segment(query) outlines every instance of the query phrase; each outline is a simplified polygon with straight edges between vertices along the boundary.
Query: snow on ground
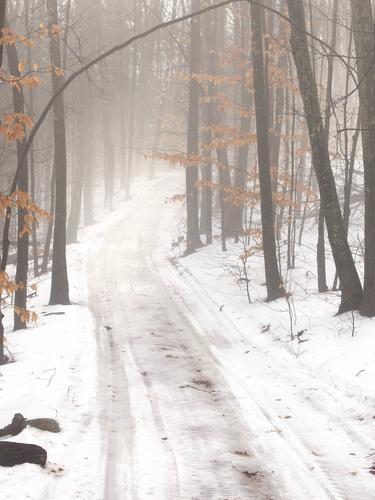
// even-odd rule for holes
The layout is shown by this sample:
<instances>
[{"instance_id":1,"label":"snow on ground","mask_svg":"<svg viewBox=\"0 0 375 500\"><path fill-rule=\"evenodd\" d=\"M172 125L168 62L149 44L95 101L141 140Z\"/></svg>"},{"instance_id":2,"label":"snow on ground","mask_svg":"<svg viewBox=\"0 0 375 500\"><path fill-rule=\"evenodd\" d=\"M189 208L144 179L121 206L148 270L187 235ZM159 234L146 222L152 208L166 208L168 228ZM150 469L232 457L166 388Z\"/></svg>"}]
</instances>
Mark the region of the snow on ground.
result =
<instances>
[{"instance_id":1,"label":"snow on ground","mask_svg":"<svg viewBox=\"0 0 375 500\"><path fill-rule=\"evenodd\" d=\"M0 367L0 427L7 425L17 411L27 418L52 417L58 420L62 428L62 434L52 434L28 427L19 435L8 440L38 444L48 451L48 467L44 470L36 466L27 464L8 469L0 467L1 500L41 499L45 500L70 499L74 498L83 500L104 498L104 479L103 470L106 459L104 443L101 437L101 423L102 401L98 400L98 366L100 362L100 354L95 333L97 324L89 308L88 290L86 275L86 257L91 247L108 222L119 216L120 210L129 210L136 201L123 202L120 197L117 203L118 210L105 216L101 222L80 231L80 243L69 247L68 254L71 306L48 306L50 279L50 274L30 281L38 285L38 295L30 300L29 308L38 314L37 324L31 325L25 330L12 332L12 309L5 310L7 349L16 362ZM146 182L142 178L134 187L135 194L140 191Z\"/></svg>"},{"instance_id":2,"label":"snow on ground","mask_svg":"<svg viewBox=\"0 0 375 500\"><path fill-rule=\"evenodd\" d=\"M299 482L298 476L303 470L319 483L325 484L325 493L319 493L313 488L297 493L288 484L286 498L341 498L358 499L375 498L375 479L373 475L374 452L375 388L373 382L375 374L375 348L374 319L361 318L357 313L336 316L340 298L334 293L316 294L315 265L314 256L309 247L313 248L314 233L307 247L297 248L296 269L285 274L286 287L291 296L271 303L263 302L266 295L261 255L250 258L248 273L253 304L248 304L244 283L237 278L243 277L240 256L243 252L243 245L228 242L228 252L223 253L218 238L213 245L201 249L187 258L180 258L177 249L171 259L180 276L178 287L182 299L188 306L192 315L211 342L211 353L222 367L223 374L249 415L256 413L248 407L252 399L261 413L252 423L261 437L260 419L265 417L272 429L265 429L260 444L264 460L283 471L278 494L282 489L282 481ZM280 440L290 448L286 450L278 449ZM179 228L175 230L176 240L181 232ZM274 465L281 459L283 463Z\"/></svg>"},{"instance_id":3,"label":"snow on ground","mask_svg":"<svg viewBox=\"0 0 375 500\"><path fill-rule=\"evenodd\" d=\"M338 300L334 294L314 294L314 265L304 248L297 254L297 269L287 277L291 294L289 305L295 316L291 326L286 299L266 305L260 255L251 259L249 271L252 304L248 305L245 290L238 285L240 245L229 244L229 251L223 254L218 243L180 259L178 248L171 252L171 242L183 234L182 208L164 201L167 196L183 191L181 174L173 173L146 185L139 182L135 196L94 226L81 232L81 243L69 248L73 307L47 307L49 279L44 278L33 306L40 316L37 327L7 335L10 348L18 362L1 368L0 388L1 392L0 425L7 425L15 412L22 412L27 417L56 416L64 429L59 436L28 429L14 439L39 444L47 448L50 463L46 471L30 465L0 470L1 498L46 500L79 499L111 500L136 499L252 499L319 500L330 499L367 500L375 497L375 477L370 474L374 444L374 402L375 340L372 321L349 315L335 317ZM66 314L47 316L42 313L62 312Z\"/></svg>"}]
</instances>

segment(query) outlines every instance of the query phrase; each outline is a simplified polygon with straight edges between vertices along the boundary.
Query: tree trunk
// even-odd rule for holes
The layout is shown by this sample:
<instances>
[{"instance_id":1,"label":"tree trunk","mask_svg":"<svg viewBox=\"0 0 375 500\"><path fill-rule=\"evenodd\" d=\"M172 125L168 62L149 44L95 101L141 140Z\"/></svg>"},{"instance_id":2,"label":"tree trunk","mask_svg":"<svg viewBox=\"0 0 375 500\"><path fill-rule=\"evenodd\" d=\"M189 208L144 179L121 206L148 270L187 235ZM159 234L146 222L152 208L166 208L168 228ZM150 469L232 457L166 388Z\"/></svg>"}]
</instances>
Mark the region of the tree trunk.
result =
<instances>
[{"instance_id":1,"label":"tree trunk","mask_svg":"<svg viewBox=\"0 0 375 500\"><path fill-rule=\"evenodd\" d=\"M267 291L267 300L271 301L283 296L284 292L277 261L274 222L274 217L271 182L270 167L269 134L268 105L266 92L264 62L263 53L263 39L262 16L261 6L257 5L251 4L252 53L253 63L255 100L256 122L260 189L263 248Z\"/></svg>"},{"instance_id":2,"label":"tree trunk","mask_svg":"<svg viewBox=\"0 0 375 500\"><path fill-rule=\"evenodd\" d=\"M202 179L203 183L200 220L200 233L205 234L206 244L212 244L212 189L211 185L212 179L212 151L210 146L204 155L207 159L207 163L202 166ZM203 144L211 144L212 140L212 132L208 129L203 135ZM204 109L205 113L205 123L208 128L211 124L209 117L209 111L206 105Z\"/></svg>"},{"instance_id":3,"label":"tree trunk","mask_svg":"<svg viewBox=\"0 0 375 500\"><path fill-rule=\"evenodd\" d=\"M238 148L237 165L234 175L234 185L240 194L244 193L246 189L247 172L249 148L249 144L247 143L242 145ZM241 115L240 126L241 135L250 134L251 128L251 94L246 82L246 68L243 68L241 78L241 107L245 109L248 114ZM245 57L249 46L250 35L247 16L249 6L243 3L241 5L241 46ZM233 229L235 233L236 242L243 231L243 215L244 207L243 203L239 203L234 209L234 223L235 225Z\"/></svg>"},{"instance_id":4,"label":"tree trunk","mask_svg":"<svg viewBox=\"0 0 375 500\"><path fill-rule=\"evenodd\" d=\"M48 224L46 235L43 255L40 274L44 274L47 273L50 254L50 250L53 232L54 222L53 220L50 220ZM50 204L49 213L53 214L55 210L55 201L56 195L55 197L56 185L56 174L55 169L53 166L52 169L50 184Z\"/></svg>"},{"instance_id":5,"label":"tree trunk","mask_svg":"<svg viewBox=\"0 0 375 500\"><path fill-rule=\"evenodd\" d=\"M85 146L83 141L80 141L80 145L78 149L78 154L75 161L75 168L73 184L73 188L69 218L67 226L67 244L76 243L78 240L78 230L81 213L84 173L85 157L83 153ZM87 125L85 124L81 124L80 130Z\"/></svg>"},{"instance_id":6,"label":"tree trunk","mask_svg":"<svg viewBox=\"0 0 375 500\"><path fill-rule=\"evenodd\" d=\"M311 65L306 30L304 4L298 0L287 0L289 15L292 21L291 30L291 45L298 76L299 86L301 94L309 132L314 168L319 186L321 201L326 222L328 234L333 256L342 287L341 303L339 313L358 308L362 297L362 289L353 258L346 236L329 155L328 146L324 129L318 97L316 84Z\"/></svg>"},{"instance_id":7,"label":"tree trunk","mask_svg":"<svg viewBox=\"0 0 375 500\"><path fill-rule=\"evenodd\" d=\"M93 110L91 106L88 112L88 119L89 121L86 127L85 148L87 153L84 165L83 194L83 222L85 226L91 225L94 221L93 208L93 199L95 194L94 187L95 165L94 158L96 157L95 150L89 142L87 142L89 137L95 144L95 131L92 125L94 118Z\"/></svg>"},{"instance_id":8,"label":"tree trunk","mask_svg":"<svg viewBox=\"0 0 375 500\"><path fill-rule=\"evenodd\" d=\"M326 275L325 242L325 225L324 216L321 203L320 205L319 210L318 237L317 250L317 265L318 287L318 293L325 293L328 289ZM325 116L324 123L327 146L329 149L329 139L330 127L331 109L332 87L333 79L334 59L332 54L328 54L327 57L328 65L326 91L325 104ZM332 30L330 46L334 51L336 47L337 33L338 0L334 0L332 19Z\"/></svg>"},{"instance_id":9,"label":"tree trunk","mask_svg":"<svg viewBox=\"0 0 375 500\"><path fill-rule=\"evenodd\" d=\"M346 165L345 180L344 200L343 213L343 217L346 234L348 234L349 226L349 222L351 210L350 208L351 202L351 196L353 181L354 168L355 164L357 147L359 138L361 122L360 124L360 113L356 123L356 130L353 136L352 141L352 145L349 160Z\"/></svg>"},{"instance_id":10,"label":"tree trunk","mask_svg":"<svg viewBox=\"0 0 375 500\"><path fill-rule=\"evenodd\" d=\"M374 54L374 30L371 0L351 0L352 16L352 28L354 32L354 37L357 59L359 86L360 110L360 120L362 132L362 141L364 172L365 198L365 246L364 269L364 290L360 310L362 315L371 317L375 315L375 77Z\"/></svg>"},{"instance_id":11,"label":"tree trunk","mask_svg":"<svg viewBox=\"0 0 375 500\"><path fill-rule=\"evenodd\" d=\"M69 294L69 288L66 257L66 218L67 208L66 203L67 189L67 170L66 147L65 117L63 93L61 93L54 102L53 106L54 120L54 166L56 174L56 195L54 228L53 249L52 273L50 299L49 301L50 305L59 304L70 305ZM52 66L61 68L61 57L59 41L58 37L54 36L51 31L53 25L58 25L57 4L57 0L47 0L47 8L49 31L49 46ZM52 91L55 95L61 84L58 77L54 71L52 71Z\"/></svg>"},{"instance_id":12,"label":"tree trunk","mask_svg":"<svg viewBox=\"0 0 375 500\"><path fill-rule=\"evenodd\" d=\"M198 82L192 76L199 74L200 66L199 54L200 48L200 18L191 19L190 48L190 70L189 93L188 120L187 143L187 154L188 158L197 157L199 152L199 101L200 91ZM187 217L187 247L184 255L189 255L202 245L199 232L199 216L198 189L197 185L198 179L198 167L195 162L190 162L186 167L186 195ZM192 0L192 10L199 9L199 0Z\"/></svg>"},{"instance_id":13,"label":"tree trunk","mask_svg":"<svg viewBox=\"0 0 375 500\"><path fill-rule=\"evenodd\" d=\"M288 222L287 239L288 243L287 252L287 269L294 269L295 265L295 221L296 183L295 160L295 142L294 138L295 136L296 118L295 97L293 93L292 98L292 120L291 129L290 152L290 186L288 214ZM288 142L289 138L287 138Z\"/></svg>"},{"instance_id":14,"label":"tree trunk","mask_svg":"<svg viewBox=\"0 0 375 500\"><path fill-rule=\"evenodd\" d=\"M34 220L32 223L32 251L33 259L34 277L39 276L39 253L38 244L37 225ZM30 194L34 203L36 203L36 194L35 171L34 150L33 146L30 148L29 159L30 187ZM25 17L26 35L29 39L31 37L30 16L29 2L26 2L25 7ZM29 88L29 113L32 119L34 115L34 88ZM28 66L32 67L32 53L31 48L28 44L27 49L27 54Z\"/></svg>"},{"instance_id":15,"label":"tree trunk","mask_svg":"<svg viewBox=\"0 0 375 500\"><path fill-rule=\"evenodd\" d=\"M319 210L318 229L317 256L317 269L318 293L324 293L328 291L327 281L326 276L325 253L324 235L325 233L325 225L324 212L321 206Z\"/></svg>"},{"instance_id":16,"label":"tree trunk","mask_svg":"<svg viewBox=\"0 0 375 500\"><path fill-rule=\"evenodd\" d=\"M281 136L284 114L284 105L285 89L280 84L276 91L275 102L275 108L274 127L271 145L270 159L272 175L272 193L277 194L279 163L281 140ZM283 69L286 67L286 57L282 56L279 60L279 67Z\"/></svg>"},{"instance_id":17,"label":"tree trunk","mask_svg":"<svg viewBox=\"0 0 375 500\"><path fill-rule=\"evenodd\" d=\"M133 47L132 58L132 74L131 83L129 120L128 129L128 147L127 166L125 182L125 198L128 199L130 198L130 189L132 176L134 153L133 149L134 147L134 130L135 126L134 121L134 112L137 77L137 72L138 60L137 56L136 47Z\"/></svg>"},{"instance_id":18,"label":"tree trunk","mask_svg":"<svg viewBox=\"0 0 375 500\"><path fill-rule=\"evenodd\" d=\"M18 207L17 250L16 273L15 282L23 286L15 290L14 330L18 330L26 327L26 323L21 318L20 314L16 314L21 309L26 309L27 295L28 259L29 236L27 232L21 237L22 232L26 222L25 217L25 211ZM19 78L21 76L18 68L19 62L16 46L7 44L6 48L9 70L12 76ZM13 87L12 91L13 99L13 108L15 113L24 113L24 94L22 88L19 90ZM18 189L23 192L28 192L28 168L26 159L25 167L21 173L18 184ZM23 155L24 143L17 140L16 148L17 152L17 161L19 162Z\"/></svg>"},{"instance_id":19,"label":"tree trunk","mask_svg":"<svg viewBox=\"0 0 375 500\"><path fill-rule=\"evenodd\" d=\"M211 128L213 124L212 113L212 103L206 103L203 108L204 120L207 129L203 132L202 139L203 144L208 146L204 150L204 155L207 159L207 163L202 166L202 179L203 183L200 222L200 233L205 235L206 244L212 244L213 239L212 230L212 213L213 189L211 185L212 181L212 160L213 152L211 147L213 136ZM210 75L214 74L215 66L215 54L214 50L216 42L217 30L217 23L214 15L211 13L205 16L205 24L203 30L205 44L203 53L207 54L206 63L206 70ZM208 82L207 87L206 96L212 96L213 88L212 84ZM205 72L205 68L202 63L202 72Z\"/></svg>"}]
</instances>

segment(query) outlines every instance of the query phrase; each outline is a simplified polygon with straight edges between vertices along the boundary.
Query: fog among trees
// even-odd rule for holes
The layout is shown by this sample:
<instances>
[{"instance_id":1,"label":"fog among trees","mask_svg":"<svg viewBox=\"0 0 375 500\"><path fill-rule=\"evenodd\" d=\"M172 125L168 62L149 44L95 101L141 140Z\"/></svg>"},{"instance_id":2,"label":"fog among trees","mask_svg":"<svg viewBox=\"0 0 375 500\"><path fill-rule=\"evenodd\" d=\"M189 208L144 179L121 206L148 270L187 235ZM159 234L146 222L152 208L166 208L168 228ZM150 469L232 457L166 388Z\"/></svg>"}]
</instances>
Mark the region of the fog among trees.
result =
<instances>
[{"instance_id":1,"label":"fog among trees","mask_svg":"<svg viewBox=\"0 0 375 500\"><path fill-rule=\"evenodd\" d=\"M5 498L163 499L374 499L373 421L375 342L373 319L375 310L375 1L363 0L0 0L0 199L1 217L0 351L3 437L25 432L25 442L38 444L38 449L0 439L0 467L28 462L46 467L52 478L19 467L4 473ZM47 432L56 426L65 438L67 449L39 430L41 423L27 425L30 417L48 418ZM88 432L93 442L87 442L80 432ZM24 485L15 493L15 481Z\"/></svg>"}]
</instances>

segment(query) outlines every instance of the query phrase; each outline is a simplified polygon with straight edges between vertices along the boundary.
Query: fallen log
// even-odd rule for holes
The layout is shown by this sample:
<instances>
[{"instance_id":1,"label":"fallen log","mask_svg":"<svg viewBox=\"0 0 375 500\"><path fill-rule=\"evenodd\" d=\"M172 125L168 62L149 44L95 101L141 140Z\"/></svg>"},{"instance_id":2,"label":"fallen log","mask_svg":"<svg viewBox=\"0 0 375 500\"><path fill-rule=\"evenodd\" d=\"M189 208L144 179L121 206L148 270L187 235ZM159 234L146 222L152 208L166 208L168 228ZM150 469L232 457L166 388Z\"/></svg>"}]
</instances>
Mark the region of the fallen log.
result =
<instances>
[{"instance_id":1,"label":"fallen log","mask_svg":"<svg viewBox=\"0 0 375 500\"><path fill-rule=\"evenodd\" d=\"M53 433L57 433L61 432L61 429L57 421L51 418L37 418L35 419L27 419L26 421L26 425L36 428L43 431L47 431Z\"/></svg>"},{"instance_id":2,"label":"fallen log","mask_svg":"<svg viewBox=\"0 0 375 500\"><path fill-rule=\"evenodd\" d=\"M0 430L0 437L9 436L7 435L12 435L14 436L19 434L25 429L26 425L26 420L21 413L16 413L13 418L11 424L1 429Z\"/></svg>"},{"instance_id":3,"label":"fallen log","mask_svg":"<svg viewBox=\"0 0 375 500\"><path fill-rule=\"evenodd\" d=\"M0 466L9 467L26 463L32 463L44 467L47 460L47 451L41 447L36 445L12 442L0 441Z\"/></svg>"}]
</instances>

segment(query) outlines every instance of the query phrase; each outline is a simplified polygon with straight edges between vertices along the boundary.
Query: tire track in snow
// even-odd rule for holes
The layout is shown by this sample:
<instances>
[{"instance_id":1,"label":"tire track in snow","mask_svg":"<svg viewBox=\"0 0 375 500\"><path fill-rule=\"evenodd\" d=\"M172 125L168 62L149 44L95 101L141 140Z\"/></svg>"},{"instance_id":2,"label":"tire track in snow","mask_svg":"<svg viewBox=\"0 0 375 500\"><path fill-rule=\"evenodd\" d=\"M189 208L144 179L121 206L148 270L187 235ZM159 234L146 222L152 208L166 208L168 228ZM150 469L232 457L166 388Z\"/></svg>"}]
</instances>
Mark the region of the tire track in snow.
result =
<instances>
[{"instance_id":1,"label":"tire track in snow","mask_svg":"<svg viewBox=\"0 0 375 500\"><path fill-rule=\"evenodd\" d=\"M91 289L102 289L101 295L93 293L93 308L98 311L107 299L105 318L98 317L99 321L108 323L111 316L113 342L106 346L105 363L113 361L113 351L121 351L122 370L114 370L114 383L121 387L115 397L122 399L121 410L131 417L134 427L125 429L115 425L114 440L109 439L106 495L112 499L122 498L189 499L250 499L263 500L277 498L272 492L271 480L259 467L263 464L256 453L251 457L236 456L233 452L247 446L254 437L245 423L236 400L216 366L201 348L179 308L154 269L144 258L144 253L150 253L157 242L157 228L163 208L163 199L161 195L156 203L151 200L146 206L125 217L120 224L132 238L127 238L117 224L103 235L103 242L91 261ZM194 376L208 377L214 384L215 392L211 394L182 386L192 382ZM115 465L119 454L124 453L133 455L123 472L128 476L122 482ZM153 320L158 333L151 336L150 327ZM149 217L146 227L141 228L145 218ZM119 383L118 376L124 377L123 384ZM102 344L103 328L98 342ZM251 472L257 466L252 480ZM129 432L133 434L129 445Z\"/></svg>"},{"instance_id":2,"label":"tire track in snow","mask_svg":"<svg viewBox=\"0 0 375 500\"><path fill-rule=\"evenodd\" d=\"M325 493L326 497L339 500L344 499L366 500L372 497L372 490L362 490L358 476L358 490L348 492L347 488L343 488L343 476L331 461L323 457L314 456L305 441L303 435L296 433L291 424L287 424L279 419L273 408L268 406L264 398L254 400L254 393L245 380L239 376L233 368L236 364L234 359L231 364L223 355L221 350L222 338L214 348L207 344L207 353L212 356L221 367L223 374L228 380L233 379L233 388L242 386L243 396L239 396L240 400L245 401L245 394L256 404L261 414L273 425L277 428L282 427L285 443L294 445L290 448L291 453L297 451L306 468L306 475L316 475L316 481ZM175 290L186 307L190 318L196 317L201 319L204 326L203 312L198 312L202 302L202 294L204 298L204 315L208 312L212 317L211 321L218 324L217 317L219 306L207 292L205 288L185 266L179 261L177 265L177 271L175 263L171 263L170 267L166 266L163 272L170 277L165 281L170 281L172 272L182 271L185 278L189 276L189 286L193 286L199 294L200 304L192 303L185 299L180 290L184 290L185 284L181 282L181 288ZM349 442L355 438L357 433L353 431L352 426L333 413L328 408L313 401L305 402L305 406L312 406L311 410L318 419L325 415L338 420L343 424L342 429L338 429L338 439ZM220 314L220 321L221 325L214 329L214 333L202 332L202 338L214 339L216 335L222 336L224 331L236 332L240 338L242 333L223 310ZM278 366L278 360L272 359L272 363L275 363L274 370L283 381L285 387L291 386L291 379L288 375L283 376L283 366ZM365 456L371 446L364 438L358 439L357 435L357 443L363 447L363 456ZM335 394L335 399L343 398L343 394L339 394L331 389L331 395ZM311 497L311 491L307 488L305 494L299 498ZM323 498L319 492L311 498L319 499ZM312 377L314 384L320 385L316 378ZM263 360L263 372L268 371ZM337 456L338 461L343 460L343 456ZM351 457L345 458L349 462ZM362 471L363 475L369 472ZM324 394L325 387L321 390ZM296 398L298 403L303 403Z\"/></svg>"}]
</instances>

